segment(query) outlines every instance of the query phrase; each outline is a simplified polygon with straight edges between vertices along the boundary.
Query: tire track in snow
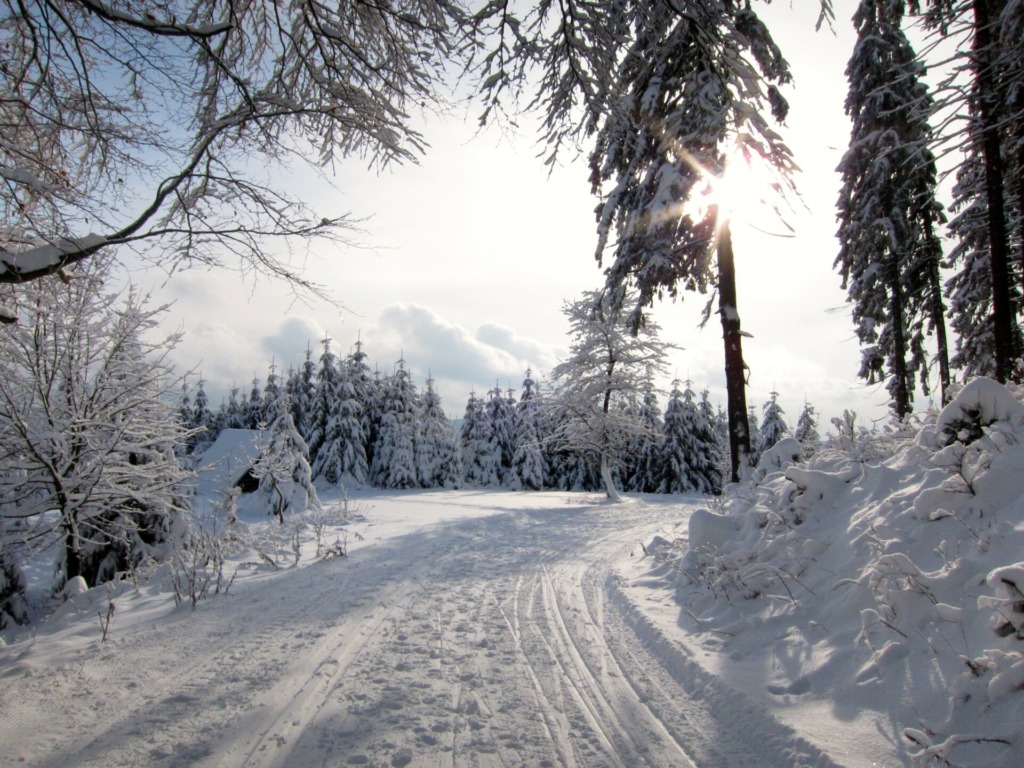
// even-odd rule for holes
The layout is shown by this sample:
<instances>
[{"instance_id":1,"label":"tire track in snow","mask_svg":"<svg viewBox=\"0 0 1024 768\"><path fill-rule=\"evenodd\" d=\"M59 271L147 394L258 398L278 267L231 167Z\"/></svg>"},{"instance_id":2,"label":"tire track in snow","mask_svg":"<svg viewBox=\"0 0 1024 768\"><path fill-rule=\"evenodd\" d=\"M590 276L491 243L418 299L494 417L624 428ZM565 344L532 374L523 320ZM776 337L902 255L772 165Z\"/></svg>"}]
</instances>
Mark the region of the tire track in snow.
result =
<instances>
[{"instance_id":1,"label":"tire track in snow","mask_svg":"<svg viewBox=\"0 0 1024 768\"><path fill-rule=\"evenodd\" d=\"M582 590L582 580L588 568L581 563L571 569L562 567L558 582L563 588L568 610L586 614L581 629L570 629L571 620L559 599L550 570L546 567L540 570L549 627L557 645L564 670L595 721L603 732L611 753L633 765L644 763L660 767L669 756L673 766L695 768L691 758L658 717L632 687L617 682L625 679L620 667L604 638L604 623L596 623ZM616 674L608 675L609 663L616 669ZM595 645L595 649L586 649L584 645ZM584 653L593 658L585 661ZM653 742L659 749L652 749Z\"/></svg>"}]
</instances>

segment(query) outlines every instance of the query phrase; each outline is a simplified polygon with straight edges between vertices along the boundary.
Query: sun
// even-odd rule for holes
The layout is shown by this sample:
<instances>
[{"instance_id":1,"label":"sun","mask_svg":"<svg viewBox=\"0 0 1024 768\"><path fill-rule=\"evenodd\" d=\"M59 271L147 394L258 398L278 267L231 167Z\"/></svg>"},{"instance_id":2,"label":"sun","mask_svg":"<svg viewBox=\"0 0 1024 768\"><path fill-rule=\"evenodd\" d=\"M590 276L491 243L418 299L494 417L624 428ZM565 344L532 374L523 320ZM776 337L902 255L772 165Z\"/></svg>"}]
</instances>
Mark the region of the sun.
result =
<instances>
[{"instance_id":1,"label":"sun","mask_svg":"<svg viewBox=\"0 0 1024 768\"><path fill-rule=\"evenodd\" d=\"M764 218L766 211L777 219L779 202L782 188L770 163L759 153L748 145L738 142L726 156L721 175L701 167L705 182L701 189L690 196L684 207L684 213L695 219L703 218L714 205L718 222L733 221L753 224L758 218Z\"/></svg>"}]
</instances>

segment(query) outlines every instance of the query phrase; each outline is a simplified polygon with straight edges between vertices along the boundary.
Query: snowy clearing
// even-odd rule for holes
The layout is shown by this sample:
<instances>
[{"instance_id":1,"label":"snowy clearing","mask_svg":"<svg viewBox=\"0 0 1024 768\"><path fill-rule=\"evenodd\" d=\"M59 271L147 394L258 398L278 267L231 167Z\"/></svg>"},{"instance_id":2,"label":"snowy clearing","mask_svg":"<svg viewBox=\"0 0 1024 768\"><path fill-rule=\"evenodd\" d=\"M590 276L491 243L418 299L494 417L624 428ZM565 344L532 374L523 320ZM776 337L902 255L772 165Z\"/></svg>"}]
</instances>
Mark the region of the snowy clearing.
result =
<instances>
[{"instance_id":1,"label":"snowy clearing","mask_svg":"<svg viewBox=\"0 0 1024 768\"><path fill-rule=\"evenodd\" d=\"M306 538L298 567L286 556L275 570L244 553L228 594L176 606L159 572L150 586L100 587L74 598L30 637L11 637L0 653L0 671L6 692L0 708L4 763L34 766L302 766L333 765L406 766L794 766L869 765L849 753L857 738L877 739L877 734L839 734L813 745L738 688L701 668L683 643L670 591L628 577L651 566L640 542L679 535L693 506L680 497L655 497L608 506L596 495L463 491L360 494L344 528L350 554L318 563ZM107 641L101 641L101 619L114 600Z\"/></svg>"}]
</instances>

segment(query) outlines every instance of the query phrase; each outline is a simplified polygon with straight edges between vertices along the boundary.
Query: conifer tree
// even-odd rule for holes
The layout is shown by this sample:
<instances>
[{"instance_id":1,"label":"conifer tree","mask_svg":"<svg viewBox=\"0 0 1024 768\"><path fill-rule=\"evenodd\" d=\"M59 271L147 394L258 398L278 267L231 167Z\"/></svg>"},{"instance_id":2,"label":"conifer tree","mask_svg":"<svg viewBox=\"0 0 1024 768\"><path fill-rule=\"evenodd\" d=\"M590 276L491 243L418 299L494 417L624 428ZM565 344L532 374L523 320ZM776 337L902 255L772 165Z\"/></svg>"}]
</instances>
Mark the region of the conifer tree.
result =
<instances>
[{"instance_id":1,"label":"conifer tree","mask_svg":"<svg viewBox=\"0 0 1024 768\"><path fill-rule=\"evenodd\" d=\"M760 452L767 451L790 432L789 427L783 418L784 412L777 401L778 393L773 391L770 395L770 400L763 405L763 417L759 431L760 439Z\"/></svg>"},{"instance_id":2,"label":"conifer tree","mask_svg":"<svg viewBox=\"0 0 1024 768\"><path fill-rule=\"evenodd\" d=\"M245 428L252 430L262 429L268 427L268 422L265 421L266 414L264 410L260 380L254 376L248 398L243 409L245 424Z\"/></svg>"},{"instance_id":3,"label":"conifer tree","mask_svg":"<svg viewBox=\"0 0 1024 768\"><path fill-rule=\"evenodd\" d=\"M808 459L816 453L821 442L821 438L817 428L817 421L814 407L810 403L806 403L799 418L794 436L802 445L804 458Z\"/></svg>"},{"instance_id":4,"label":"conifer tree","mask_svg":"<svg viewBox=\"0 0 1024 768\"><path fill-rule=\"evenodd\" d=\"M298 372L298 381L296 387L296 396L292 411L300 417L294 422L308 443L313 429L312 420L313 404L316 398L317 366L313 359L312 347L308 343L303 362Z\"/></svg>"},{"instance_id":5,"label":"conifer tree","mask_svg":"<svg viewBox=\"0 0 1024 768\"><path fill-rule=\"evenodd\" d=\"M189 452L193 454L202 452L207 447L216 439L217 433L214 416L209 408L208 397L205 391L205 381L200 375L194 395L192 405L192 413L188 428L194 432L193 436L188 440Z\"/></svg>"},{"instance_id":6,"label":"conifer tree","mask_svg":"<svg viewBox=\"0 0 1024 768\"><path fill-rule=\"evenodd\" d=\"M272 359L262 393L262 413L261 422L268 425L272 422L275 417L276 400L281 396L282 391L275 361Z\"/></svg>"},{"instance_id":7,"label":"conifer tree","mask_svg":"<svg viewBox=\"0 0 1024 768\"><path fill-rule=\"evenodd\" d=\"M426 389L421 399L416 446L416 467L420 485L426 488L445 487L453 487L458 484L459 477L455 460L453 427L443 410L440 397L434 386L435 381L429 374L426 383Z\"/></svg>"},{"instance_id":8,"label":"conifer tree","mask_svg":"<svg viewBox=\"0 0 1024 768\"><path fill-rule=\"evenodd\" d=\"M365 441L362 431L361 413L362 409L355 395L355 390L347 367L339 367L337 386L333 399L333 407L325 427L323 439L312 467L313 478L332 486L362 486L367 482L368 470L364 449Z\"/></svg>"},{"instance_id":9,"label":"conifer tree","mask_svg":"<svg viewBox=\"0 0 1024 768\"><path fill-rule=\"evenodd\" d=\"M514 402L506 396L498 382L488 393L488 399L485 405L485 414L490 423L491 452L497 457L498 467L498 485L509 485L515 450L515 441L517 429Z\"/></svg>"},{"instance_id":10,"label":"conifer tree","mask_svg":"<svg viewBox=\"0 0 1024 768\"><path fill-rule=\"evenodd\" d=\"M754 408L755 407L750 405L748 415L748 424L751 444L750 459L752 463L755 467L760 460L763 449L758 421Z\"/></svg>"},{"instance_id":11,"label":"conifer tree","mask_svg":"<svg viewBox=\"0 0 1024 768\"><path fill-rule=\"evenodd\" d=\"M862 0L853 19L859 36L846 72L850 85L845 108L853 123L850 145L838 167L844 180L838 203L840 251L835 263L853 306L853 317L863 349L860 376L871 383L887 379L892 409L901 418L911 411L916 378L927 392L925 330L933 329L939 342L940 376L943 392L948 383L948 354L946 350L944 310L939 273L941 247L934 229L945 220L935 196L937 168L929 147L933 137L928 122L932 101L922 81L924 71L902 29L904 0Z\"/></svg>"},{"instance_id":12,"label":"conifer tree","mask_svg":"<svg viewBox=\"0 0 1024 768\"><path fill-rule=\"evenodd\" d=\"M268 428L268 437L253 472L259 479L258 493L268 509L268 514L275 516L282 525L286 515L300 514L310 507L319 508L320 504L312 479L312 474L308 459L308 447L294 424L286 397L280 394L272 409L273 419Z\"/></svg>"},{"instance_id":13,"label":"conifer tree","mask_svg":"<svg viewBox=\"0 0 1024 768\"><path fill-rule=\"evenodd\" d=\"M404 358L397 362L394 374L385 381L383 389L384 398L379 432L374 451L374 462L370 469L373 483L379 487L394 489L405 489L418 487L415 456L415 445L417 426L417 396L410 374L406 369Z\"/></svg>"},{"instance_id":14,"label":"conifer tree","mask_svg":"<svg viewBox=\"0 0 1024 768\"><path fill-rule=\"evenodd\" d=\"M326 437L328 424L335 412L338 375L336 358L330 347L332 339L325 337L321 342L322 348L313 396L309 414L309 432L307 440L310 458L315 463Z\"/></svg>"},{"instance_id":15,"label":"conifer tree","mask_svg":"<svg viewBox=\"0 0 1024 768\"><path fill-rule=\"evenodd\" d=\"M365 441L364 448L368 465L373 466L374 452L381 421L381 396L379 384L366 362L368 355L364 352L361 340L357 340L354 348L345 362L349 368L349 377L353 383L356 399L361 404L361 425Z\"/></svg>"},{"instance_id":16,"label":"conifer tree","mask_svg":"<svg viewBox=\"0 0 1024 768\"><path fill-rule=\"evenodd\" d=\"M238 400L240 391L237 386L232 386L229 392L229 396L224 411L223 428L228 429L242 429L246 428L246 423L244 414Z\"/></svg>"},{"instance_id":17,"label":"conifer tree","mask_svg":"<svg viewBox=\"0 0 1024 768\"><path fill-rule=\"evenodd\" d=\"M513 489L540 490L544 487L547 469L541 436L540 413L542 407L531 372L528 368L523 382L521 396L516 408L518 428L515 451L512 461L512 481L510 485Z\"/></svg>"},{"instance_id":18,"label":"conifer tree","mask_svg":"<svg viewBox=\"0 0 1024 768\"><path fill-rule=\"evenodd\" d=\"M957 206L961 215L968 211L985 218L961 222L950 230L970 230L972 242L961 243L959 284L953 288L950 315L953 327L970 327L972 337L958 350L961 361L973 365L972 358L963 354L963 349L975 347L987 337L989 345L981 350L982 366L991 366L993 376L1003 383L1019 375L1021 349L1018 323L1020 290L1023 273L1011 250L1013 235L1017 232L1018 250L1022 248L1024 209L1020 168L1024 145L1024 97L1020 90L1020 10L1000 0L976 0L957 4L944 0L911 1L911 11L924 10L924 22L940 35L967 30L971 49L963 52L964 70L971 77L968 85L955 78L945 86L945 106L968 119L954 122L953 135L947 137L965 150L965 160L958 172ZM981 288L986 281L990 292L983 303ZM979 238L985 239L985 248L976 247ZM981 256L986 263L972 263ZM986 329L982 330L981 318L985 318Z\"/></svg>"},{"instance_id":19,"label":"conifer tree","mask_svg":"<svg viewBox=\"0 0 1024 768\"><path fill-rule=\"evenodd\" d=\"M680 390L680 383L677 379L673 383L664 417L664 442L662 448L660 493L688 493L719 494L722 488L722 478L717 460L716 439L712 425L705 420L695 401L690 382L685 382L685 389Z\"/></svg>"},{"instance_id":20,"label":"conifer tree","mask_svg":"<svg viewBox=\"0 0 1024 768\"><path fill-rule=\"evenodd\" d=\"M193 408L191 408L191 387L188 386L188 377L184 375L181 379L181 389L178 395L178 410L177 417L182 429L190 429L193 418ZM178 444L175 451L180 459L187 456L189 452L189 444L191 437Z\"/></svg>"},{"instance_id":21,"label":"conifer tree","mask_svg":"<svg viewBox=\"0 0 1024 768\"><path fill-rule=\"evenodd\" d=\"M490 420L486 416L483 402L471 391L466 407L460 433L460 452L464 483L471 486L496 486L499 482L498 474L499 460L494 451L492 440Z\"/></svg>"},{"instance_id":22,"label":"conifer tree","mask_svg":"<svg viewBox=\"0 0 1024 768\"><path fill-rule=\"evenodd\" d=\"M652 377L648 376L645 387L642 404L639 415L641 431L636 449L635 472L627 485L629 490L642 493L658 493L662 478L662 465L665 428L653 383Z\"/></svg>"}]
</instances>

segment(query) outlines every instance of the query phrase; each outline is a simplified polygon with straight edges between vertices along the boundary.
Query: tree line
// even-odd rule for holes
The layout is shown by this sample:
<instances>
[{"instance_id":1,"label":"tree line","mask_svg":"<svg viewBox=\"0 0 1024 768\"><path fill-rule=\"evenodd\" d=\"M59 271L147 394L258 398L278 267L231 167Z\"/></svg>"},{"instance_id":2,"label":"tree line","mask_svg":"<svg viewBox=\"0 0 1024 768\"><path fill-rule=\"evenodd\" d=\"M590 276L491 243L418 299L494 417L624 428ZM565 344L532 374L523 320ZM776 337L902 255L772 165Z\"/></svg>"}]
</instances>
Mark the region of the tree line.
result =
<instances>
[{"instance_id":1,"label":"tree line","mask_svg":"<svg viewBox=\"0 0 1024 768\"><path fill-rule=\"evenodd\" d=\"M728 471L728 434L724 414L711 405L707 388L698 397L690 382L674 381L663 412L654 379L668 345L657 340L657 327L649 322L639 339L622 315L594 313L596 294L592 292L563 308L573 325L572 354L540 383L528 369L519 391L496 384L481 395L471 391L459 422L450 421L430 375L420 390L402 358L388 374L371 369L362 341L345 357L336 356L329 338L322 339L317 357L308 344L303 364L281 376L272 362L264 381L254 377L247 394L234 386L216 411L210 408L202 378L193 389L184 383L179 401L178 417L191 436L184 453L198 458L224 429L266 430L284 403L303 442L302 452L312 480L321 487L376 487L392 489L478 487L498 487L516 490L622 490L652 493L721 493ZM757 455L791 432L774 392L760 423L752 408L747 418ZM798 426L799 437L810 453L819 441L813 407L807 405Z\"/></svg>"}]
</instances>

